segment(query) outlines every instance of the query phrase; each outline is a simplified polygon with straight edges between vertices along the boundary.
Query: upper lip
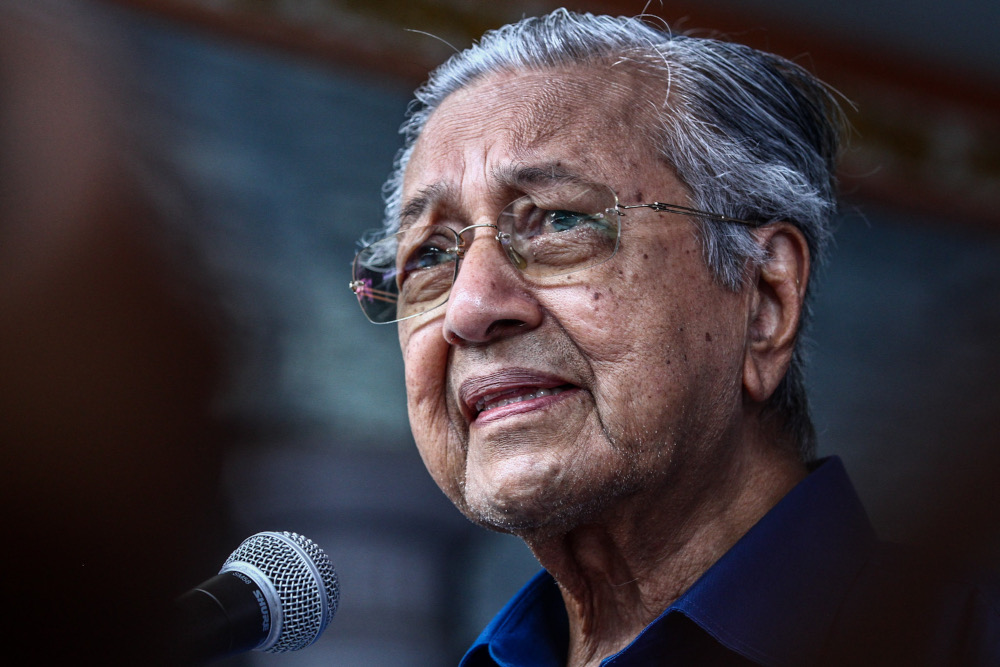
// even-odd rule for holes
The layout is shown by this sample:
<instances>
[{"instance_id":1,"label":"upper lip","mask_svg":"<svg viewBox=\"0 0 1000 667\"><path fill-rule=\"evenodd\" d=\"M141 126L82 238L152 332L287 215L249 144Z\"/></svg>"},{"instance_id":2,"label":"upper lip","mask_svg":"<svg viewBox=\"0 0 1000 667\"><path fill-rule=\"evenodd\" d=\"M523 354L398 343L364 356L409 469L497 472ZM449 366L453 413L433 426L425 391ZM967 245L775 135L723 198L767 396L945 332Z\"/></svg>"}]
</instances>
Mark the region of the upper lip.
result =
<instances>
[{"instance_id":1,"label":"upper lip","mask_svg":"<svg viewBox=\"0 0 1000 667\"><path fill-rule=\"evenodd\" d=\"M566 379L544 372L520 368L507 368L466 378L460 382L458 394L461 407L470 423L480 414L477 405L480 401L493 398L527 388L538 389L548 389L569 384Z\"/></svg>"}]
</instances>

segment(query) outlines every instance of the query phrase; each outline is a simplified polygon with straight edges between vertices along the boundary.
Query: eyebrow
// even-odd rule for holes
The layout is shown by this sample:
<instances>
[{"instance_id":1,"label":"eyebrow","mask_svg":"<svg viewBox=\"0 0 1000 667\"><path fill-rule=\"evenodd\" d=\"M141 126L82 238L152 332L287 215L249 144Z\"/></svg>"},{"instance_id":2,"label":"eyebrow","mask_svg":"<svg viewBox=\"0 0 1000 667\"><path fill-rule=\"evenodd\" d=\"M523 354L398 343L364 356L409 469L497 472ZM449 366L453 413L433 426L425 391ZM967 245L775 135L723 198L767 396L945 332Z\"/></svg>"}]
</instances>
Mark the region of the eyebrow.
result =
<instances>
[{"instance_id":1,"label":"eyebrow","mask_svg":"<svg viewBox=\"0 0 1000 667\"><path fill-rule=\"evenodd\" d=\"M510 164L493 167L490 171L490 177L495 189L499 191L522 190L527 188L568 183L585 183L589 181L562 166L561 162L552 162L538 165L518 165ZM421 188L414 197L407 200L400 213L398 230L403 230L413 225L430 209L441 202L449 199L458 200L458 188L443 182L437 182Z\"/></svg>"},{"instance_id":2,"label":"eyebrow","mask_svg":"<svg viewBox=\"0 0 1000 667\"><path fill-rule=\"evenodd\" d=\"M399 230L402 230L412 225L423 216L424 212L437 202L447 198L453 194L453 188L442 182L432 184L420 189L417 194L406 202L400 213Z\"/></svg>"},{"instance_id":3,"label":"eyebrow","mask_svg":"<svg viewBox=\"0 0 1000 667\"><path fill-rule=\"evenodd\" d=\"M497 167L491 170L491 177L498 183L511 188L522 188L530 186L548 185L568 183L582 183L587 181L574 172L565 168L561 162L552 162L539 165L505 165Z\"/></svg>"}]
</instances>

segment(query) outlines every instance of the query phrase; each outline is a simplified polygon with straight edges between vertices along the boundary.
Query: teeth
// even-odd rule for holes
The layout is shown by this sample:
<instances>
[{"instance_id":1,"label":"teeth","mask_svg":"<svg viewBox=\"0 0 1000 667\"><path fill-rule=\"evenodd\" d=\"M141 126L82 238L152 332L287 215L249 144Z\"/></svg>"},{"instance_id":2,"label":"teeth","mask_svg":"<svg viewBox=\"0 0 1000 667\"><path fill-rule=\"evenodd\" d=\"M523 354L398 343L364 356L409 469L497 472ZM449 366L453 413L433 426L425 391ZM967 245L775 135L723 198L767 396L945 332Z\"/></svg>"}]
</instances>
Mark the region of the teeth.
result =
<instances>
[{"instance_id":1,"label":"teeth","mask_svg":"<svg viewBox=\"0 0 1000 667\"><path fill-rule=\"evenodd\" d=\"M567 389L563 387L537 389L534 392L510 397L497 399L487 396L477 402L476 407L477 412L502 407L511 404L542 397L559 394Z\"/></svg>"}]
</instances>

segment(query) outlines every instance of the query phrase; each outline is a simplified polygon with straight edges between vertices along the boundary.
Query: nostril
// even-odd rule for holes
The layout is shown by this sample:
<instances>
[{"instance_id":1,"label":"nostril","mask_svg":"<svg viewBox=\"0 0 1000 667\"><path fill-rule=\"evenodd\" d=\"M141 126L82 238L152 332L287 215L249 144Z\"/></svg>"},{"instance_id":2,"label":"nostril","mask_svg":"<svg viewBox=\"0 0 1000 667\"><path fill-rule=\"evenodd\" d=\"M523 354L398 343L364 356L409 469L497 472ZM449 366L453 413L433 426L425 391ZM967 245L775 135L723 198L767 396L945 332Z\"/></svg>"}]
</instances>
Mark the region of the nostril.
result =
<instances>
[{"instance_id":1,"label":"nostril","mask_svg":"<svg viewBox=\"0 0 1000 667\"><path fill-rule=\"evenodd\" d=\"M486 335L491 338L496 335L526 326L526 322L514 319L502 319L494 322L487 327Z\"/></svg>"}]
</instances>

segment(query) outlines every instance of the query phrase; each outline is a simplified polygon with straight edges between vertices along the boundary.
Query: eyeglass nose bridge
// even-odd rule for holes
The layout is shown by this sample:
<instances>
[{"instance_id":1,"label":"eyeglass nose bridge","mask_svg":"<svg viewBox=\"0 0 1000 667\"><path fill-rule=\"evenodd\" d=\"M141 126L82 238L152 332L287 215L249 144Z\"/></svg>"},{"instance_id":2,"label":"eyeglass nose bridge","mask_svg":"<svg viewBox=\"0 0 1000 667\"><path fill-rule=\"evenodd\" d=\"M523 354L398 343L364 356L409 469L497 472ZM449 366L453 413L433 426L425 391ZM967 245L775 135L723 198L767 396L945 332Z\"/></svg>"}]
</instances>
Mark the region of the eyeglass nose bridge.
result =
<instances>
[{"instance_id":1,"label":"eyeglass nose bridge","mask_svg":"<svg viewBox=\"0 0 1000 667\"><path fill-rule=\"evenodd\" d=\"M459 260L464 259L464 255L471 243L466 244L464 238L464 234L468 231L480 228L492 228L498 230L495 239L502 244L501 238L502 234L496 224L484 223L467 226L455 233L458 240L455 246L447 249L446 252L453 253Z\"/></svg>"},{"instance_id":2,"label":"eyeglass nose bridge","mask_svg":"<svg viewBox=\"0 0 1000 667\"><path fill-rule=\"evenodd\" d=\"M511 242L511 235L507 232L501 231L497 224L486 223L482 223L468 226L455 233L458 238L458 242L454 247L447 249L447 252L454 254L459 262L464 259L465 253L471 245L464 242L464 236L465 232L479 228L493 228L497 232L494 238L500 245L509 261L522 272L526 268L527 262L523 256L514 248Z\"/></svg>"}]
</instances>

